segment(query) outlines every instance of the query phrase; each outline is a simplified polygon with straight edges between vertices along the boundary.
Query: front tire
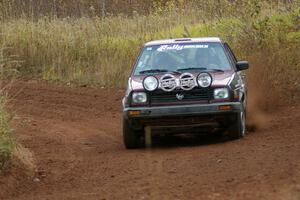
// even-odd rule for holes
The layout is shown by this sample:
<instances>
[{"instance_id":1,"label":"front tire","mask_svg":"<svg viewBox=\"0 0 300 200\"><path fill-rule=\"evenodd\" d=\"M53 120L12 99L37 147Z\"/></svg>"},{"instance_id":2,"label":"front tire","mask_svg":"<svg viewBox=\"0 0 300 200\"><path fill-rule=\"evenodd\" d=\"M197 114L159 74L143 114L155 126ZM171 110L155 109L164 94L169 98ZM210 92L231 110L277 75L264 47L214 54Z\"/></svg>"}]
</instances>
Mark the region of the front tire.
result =
<instances>
[{"instance_id":1,"label":"front tire","mask_svg":"<svg viewBox=\"0 0 300 200\"><path fill-rule=\"evenodd\" d=\"M236 120L233 125L229 128L229 135L231 139L239 139L245 137L246 133L246 121L245 116L246 118L245 111L245 110L243 106L242 105L242 110L238 113L236 115Z\"/></svg>"},{"instance_id":2,"label":"front tire","mask_svg":"<svg viewBox=\"0 0 300 200\"><path fill-rule=\"evenodd\" d=\"M124 144L127 149L135 149L139 147L140 147L140 136L138 131L133 130L128 121L129 120L123 119L123 138Z\"/></svg>"}]
</instances>

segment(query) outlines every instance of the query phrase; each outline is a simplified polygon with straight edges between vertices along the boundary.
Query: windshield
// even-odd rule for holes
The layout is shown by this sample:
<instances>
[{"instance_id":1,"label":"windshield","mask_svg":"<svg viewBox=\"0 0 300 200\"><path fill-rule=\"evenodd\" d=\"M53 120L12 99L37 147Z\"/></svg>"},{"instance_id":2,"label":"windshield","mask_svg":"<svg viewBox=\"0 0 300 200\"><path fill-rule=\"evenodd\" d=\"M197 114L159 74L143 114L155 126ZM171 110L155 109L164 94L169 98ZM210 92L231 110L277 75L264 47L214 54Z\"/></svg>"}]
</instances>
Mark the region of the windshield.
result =
<instances>
[{"instance_id":1,"label":"windshield","mask_svg":"<svg viewBox=\"0 0 300 200\"><path fill-rule=\"evenodd\" d=\"M229 61L224 51L224 49L221 43L190 43L188 44L176 44L160 45L148 46L144 48L140 56L135 69L134 75L147 74L151 74L155 73L180 71L191 70L217 70L219 71L230 70L231 68Z\"/></svg>"}]
</instances>

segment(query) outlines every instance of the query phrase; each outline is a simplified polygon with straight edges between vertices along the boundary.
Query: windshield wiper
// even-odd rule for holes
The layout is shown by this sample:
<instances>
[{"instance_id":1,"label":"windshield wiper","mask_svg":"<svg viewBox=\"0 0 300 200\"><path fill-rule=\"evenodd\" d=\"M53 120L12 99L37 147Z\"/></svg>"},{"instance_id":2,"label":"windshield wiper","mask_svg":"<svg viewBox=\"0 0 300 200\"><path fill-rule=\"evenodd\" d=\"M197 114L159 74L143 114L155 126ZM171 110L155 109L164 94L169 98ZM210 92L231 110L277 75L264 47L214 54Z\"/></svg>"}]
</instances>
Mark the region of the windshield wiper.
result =
<instances>
[{"instance_id":1,"label":"windshield wiper","mask_svg":"<svg viewBox=\"0 0 300 200\"><path fill-rule=\"evenodd\" d=\"M139 72L140 74L151 73L161 73L168 72L177 74L181 72L175 71L171 71L163 69L148 69L150 70L146 70Z\"/></svg>"},{"instance_id":2,"label":"windshield wiper","mask_svg":"<svg viewBox=\"0 0 300 200\"><path fill-rule=\"evenodd\" d=\"M191 67L187 67L189 68L185 68L177 69L177 71L182 71L195 70L207 70L207 68L203 68Z\"/></svg>"},{"instance_id":3,"label":"windshield wiper","mask_svg":"<svg viewBox=\"0 0 300 200\"><path fill-rule=\"evenodd\" d=\"M210 69L202 67L201 68L191 67L189 68L185 68L179 69L176 71L181 71L196 70L207 71L211 71L224 72L224 70L220 69Z\"/></svg>"},{"instance_id":4,"label":"windshield wiper","mask_svg":"<svg viewBox=\"0 0 300 200\"><path fill-rule=\"evenodd\" d=\"M139 72L139 74L154 73L168 72L168 70L162 69L151 69L147 70L144 70Z\"/></svg>"},{"instance_id":5,"label":"windshield wiper","mask_svg":"<svg viewBox=\"0 0 300 200\"><path fill-rule=\"evenodd\" d=\"M206 69L209 71L224 72L224 70L220 69Z\"/></svg>"}]
</instances>

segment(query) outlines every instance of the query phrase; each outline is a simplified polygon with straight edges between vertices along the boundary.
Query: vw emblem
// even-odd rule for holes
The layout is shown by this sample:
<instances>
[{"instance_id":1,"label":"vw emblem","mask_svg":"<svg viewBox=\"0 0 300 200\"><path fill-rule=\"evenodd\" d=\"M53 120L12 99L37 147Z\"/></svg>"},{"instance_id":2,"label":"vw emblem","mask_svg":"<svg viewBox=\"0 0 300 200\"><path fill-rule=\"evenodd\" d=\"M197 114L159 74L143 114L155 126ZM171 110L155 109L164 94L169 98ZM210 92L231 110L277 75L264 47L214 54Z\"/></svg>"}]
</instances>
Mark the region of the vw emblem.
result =
<instances>
[{"instance_id":1,"label":"vw emblem","mask_svg":"<svg viewBox=\"0 0 300 200\"><path fill-rule=\"evenodd\" d=\"M176 98L181 101L182 99L183 101L184 95L183 94L176 94Z\"/></svg>"}]
</instances>

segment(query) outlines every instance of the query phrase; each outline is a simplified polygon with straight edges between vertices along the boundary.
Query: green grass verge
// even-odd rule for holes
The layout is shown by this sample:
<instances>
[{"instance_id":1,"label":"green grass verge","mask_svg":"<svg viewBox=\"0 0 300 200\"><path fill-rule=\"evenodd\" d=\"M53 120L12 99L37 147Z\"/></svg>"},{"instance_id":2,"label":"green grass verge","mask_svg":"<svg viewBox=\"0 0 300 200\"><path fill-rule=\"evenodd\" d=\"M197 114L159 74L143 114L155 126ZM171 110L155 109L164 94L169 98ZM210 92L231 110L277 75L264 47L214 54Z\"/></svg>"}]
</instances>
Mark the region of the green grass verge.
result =
<instances>
[{"instance_id":1,"label":"green grass verge","mask_svg":"<svg viewBox=\"0 0 300 200\"><path fill-rule=\"evenodd\" d=\"M13 140L11 135L12 131L9 124L12 119L12 115L11 115L5 110L5 106L7 99L6 95L4 95L1 91L0 94L0 171L6 167L9 163L12 157L13 152L15 148L15 141Z\"/></svg>"}]
</instances>

